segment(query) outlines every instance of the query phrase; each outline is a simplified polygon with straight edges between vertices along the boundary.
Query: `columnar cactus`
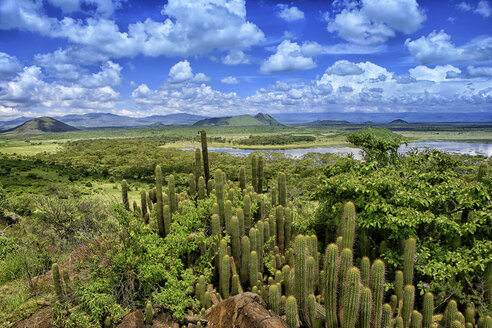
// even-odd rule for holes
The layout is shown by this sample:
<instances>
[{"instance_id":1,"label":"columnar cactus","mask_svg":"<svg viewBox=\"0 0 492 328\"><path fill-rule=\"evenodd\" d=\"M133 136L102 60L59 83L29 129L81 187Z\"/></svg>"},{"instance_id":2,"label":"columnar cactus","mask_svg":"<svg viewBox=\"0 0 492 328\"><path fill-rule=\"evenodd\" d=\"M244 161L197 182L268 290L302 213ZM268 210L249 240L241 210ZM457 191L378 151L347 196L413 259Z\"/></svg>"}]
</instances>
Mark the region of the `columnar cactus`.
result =
<instances>
[{"instance_id":1,"label":"columnar cactus","mask_svg":"<svg viewBox=\"0 0 492 328\"><path fill-rule=\"evenodd\" d=\"M286 207L284 210L284 216L285 234L284 239L285 237L284 245L285 243L285 248L289 247L290 244L292 240L293 231L292 226L292 221L293 223L292 216L292 211L290 207Z\"/></svg>"},{"instance_id":2,"label":"columnar cactus","mask_svg":"<svg viewBox=\"0 0 492 328\"><path fill-rule=\"evenodd\" d=\"M263 193L263 189L264 171L264 161L263 156L259 155L257 163L258 168L257 169L257 187L256 191L260 194Z\"/></svg>"},{"instance_id":3,"label":"columnar cactus","mask_svg":"<svg viewBox=\"0 0 492 328\"><path fill-rule=\"evenodd\" d=\"M488 166L486 162L483 162L479 165L477 177L477 181L481 182L482 180L488 176Z\"/></svg>"},{"instance_id":4,"label":"columnar cactus","mask_svg":"<svg viewBox=\"0 0 492 328\"><path fill-rule=\"evenodd\" d=\"M306 246L305 237L302 235L298 235L295 240L294 250L295 254L295 264L294 268L295 272L295 295L298 302L300 316L302 321L305 321L306 310L306 300L309 293L308 292L306 280Z\"/></svg>"},{"instance_id":5,"label":"columnar cactus","mask_svg":"<svg viewBox=\"0 0 492 328\"><path fill-rule=\"evenodd\" d=\"M364 286L369 286L370 278L370 261L368 257L364 256L361 260L360 268L361 274L361 280Z\"/></svg>"},{"instance_id":6,"label":"columnar cactus","mask_svg":"<svg viewBox=\"0 0 492 328\"><path fill-rule=\"evenodd\" d=\"M257 157L258 156L254 155L252 156L251 157L252 178L252 185L255 191L259 190L257 188L258 179L257 170L258 166L257 161Z\"/></svg>"},{"instance_id":7,"label":"columnar cactus","mask_svg":"<svg viewBox=\"0 0 492 328\"><path fill-rule=\"evenodd\" d=\"M245 189L246 189L247 182L246 181L246 168L243 166L242 165L239 169L239 184L241 191Z\"/></svg>"},{"instance_id":8,"label":"columnar cactus","mask_svg":"<svg viewBox=\"0 0 492 328\"><path fill-rule=\"evenodd\" d=\"M281 172L278 175L278 204L284 206L284 208L287 204L287 197L286 178L285 173Z\"/></svg>"},{"instance_id":9,"label":"columnar cactus","mask_svg":"<svg viewBox=\"0 0 492 328\"><path fill-rule=\"evenodd\" d=\"M153 317L153 313L152 304L150 300L148 300L146 304L145 313L145 324L148 325L152 325Z\"/></svg>"},{"instance_id":10,"label":"columnar cactus","mask_svg":"<svg viewBox=\"0 0 492 328\"><path fill-rule=\"evenodd\" d=\"M221 263L220 273L219 280L220 292L222 296L223 299L227 299L229 297L230 289L230 274L231 272L229 256L227 254L223 256Z\"/></svg>"},{"instance_id":11,"label":"columnar cactus","mask_svg":"<svg viewBox=\"0 0 492 328\"><path fill-rule=\"evenodd\" d=\"M143 188L140 192L141 200L141 206L142 218L144 218L145 223L148 223L149 217L149 215L147 211L147 194L145 190Z\"/></svg>"},{"instance_id":12,"label":"columnar cactus","mask_svg":"<svg viewBox=\"0 0 492 328\"><path fill-rule=\"evenodd\" d=\"M386 302L383 306L382 317L382 322L381 327L384 328L390 328L392 327L391 322L392 313L393 311L391 305L387 303Z\"/></svg>"},{"instance_id":13,"label":"columnar cactus","mask_svg":"<svg viewBox=\"0 0 492 328\"><path fill-rule=\"evenodd\" d=\"M201 175L198 180L198 199L204 199L206 194L206 185L205 180Z\"/></svg>"},{"instance_id":14,"label":"columnar cactus","mask_svg":"<svg viewBox=\"0 0 492 328\"><path fill-rule=\"evenodd\" d=\"M239 275L235 274L234 273L231 279L231 296L234 296L240 293L242 293L242 289L240 284Z\"/></svg>"},{"instance_id":15,"label":"columnar cactus","mask_svg":"<svg viewBox=\"0 0 492 328\"><path fill-rule=\"evenodd\" d=\"M256 232L257 237L257 241L256 250L258 254L259 270L262 274L263 272L263 266L264 246L265 240L263 223L264 222L260 221L257 224Z\"/></svg>"},{"instance_id":16,"label":"columnar cactus","mask_svg":"<svg viewBox=\"0 0 492 328\"><path fill-rule=\"evenodd\" d=\"M278 201L278 193L276 188L274 186L271 190L271 204L274 209L277 205Z\"/></svg>"},{"instance_id":17,"label":"columnar cactus","mask_svg":"<svg viewBox=\"0 0 492 328\"><path fill-rule=\"evenodd\" d=\"M249 267L249 282L252 289L254 287L252 286L257 286L258 274L258 261L257 252L253 250L253 251L250 252Z\"/></svg>"},{"instance_id":18,"label":"columnar cactus","mask_svg":"<svg viewBox=\"0 0 492 328\"><path fill-rule=\"evenodd\" d=\"M165 235L168 235L170 233L171 217L171 211L169 205L164 205L163 210L163 219L164 231Z\"/></svg>"},{"instance_id":19,"label":"columnar cactus","mask_svg":"<svg viewBox=\"0 0 492 328\"><path fill-rule=\"evenodd\" d=\"M59 268L57 263L53 263L52 268L52 275L54 286L57 301L63 301L64 297L60 276Z\"/></svg>"},{"instance_id":20,"label":"columnar cactus","mask_svg":"<svg viewBox=\"0 0 492 328\"><path fill-rule=\"evenodd\" d=\"M378 328L381 327L381 321L383 301L384 292L385 274L385 269L384 262L378 258L374 262L371 268L371 274L370 287L372 291L373 295L374 305L374 317L373 321L374 323L374 327Z\"/></svg>"},{"instance_id":21,"label":"columnar cactus","mask_svg":"<svg viewBox=\"0 0 492 328\"><path fill-rule=\"evenodd\" d=\"M237 217L233 216L231 220L231 242L232 254L236 263L236 268L239 269L240 253L241 252L240 245L239 227L239 223Z\"/></svg>"},{"instance_id":22,"label":"columnar cactus","mask_svg":"<svg viewBox=\"0 0 492 328\"><path fill-rule=\"evenodd\" d=\"M422 310L423 318L423 327L426 328L431 328L433 322L432 318L434 309L434 297L432 293L430 292L426 292L424 296L423 303L423 312Z\"/></svg>"},{"instance_id":23,"label":"columnar cactus","mask_svg":"<svg viewBox=\"0 0 492 328\"><path fill-rule=\"evenodd\" d=\"M68 296L72 295L74 290L73 289L73 285L70 279L68 272L69 271L65 268L62 273L64 285L65 295Z\"/></svg>"},{"instance_id":24,"label":"columnar cactus","mask_svg":"<svg viewBox=\"0 0 492 328\"><path fill-rule=\"evenodd\" d=\"M398 316L395 321L395 328L404 328L403 318L400 316Z\"/></svg>"},{"instance_id":25,"label":"columnar cactus","mask_svg":"<svg viewBox=\"0 0 492 328\"><path fill-rule=\"evenodd\" d=\"M245 229L244 216L244 212L242 208L237 208L236 211L236 215L238 219L239 228L239 232L241 237L245 234Z\"/></svg>"},{"instance_id":26,"label":"columnar cactus","mask_svg":"<svg viewBox=\"0 0 492 328\"><path fill-rule=\"evenodd\" d=\"M205 183L208 190L208 182L210 179L209 167L208 154L208 150L206 134L205 130L201 130L201 137L202 153L204 172Z\"/></svg>"},{"instance_id":27,"label":"columnar cactus","mask_svg":"<svg viewBox=\"0 0 492 328\"><path fill-rule=\"evenodd\" d=\"M250 241L249 237L245 236L243 236L241 240L241 260L240 275L241 281L243 284L247 284L249 278L248 275L249 274L248 270L249 266L250 246Z\"/></svg>"},{"instance_id":28,"label":"columnar cactus","mask_svg":"<svg viewBox=\"0 0 492 328\"><path fill-rule=\"evenodd\" d=\"M175 192L175 179L173 175L169 175L168 178L168 190L169 196L168 194L169 199L169 203L171 214L175 213L177 210L177 200Z\"/></svg>"},{"instance_id":29,"label":"columnar cactus","mask_svg":"<svg viewBox=\"0 0 492 328\"><path fill-rule=\"evenodd\" d=\"M408 327L410 323L411 315L412 312L414 308L415 289L413 285L406 285L403 291L403 304L402 313L403 323L405 327Z\"/></svg>"},{"instance_id":30,"label":"columnar cactus","mask_svg":"<svg viewBox=\"0 0 492 328\"><path fill-rule=\"evenodd\" d=\"M406 285L410 285L413 283L414 261L416 250L416 242L415 238L410 237L412 238L407 239L405 243L404 258L403 272L404 276L404 284Z\"/></svg>"},{"instance_id":31,"label":"columnar cactus","mask_svg":"<svg viewBox=\"0 0 492 328\"><path fill-rule=\"evenodd\" d=\"M422 315L421 313L415 310L412 313L411 318L411 322L410 327L413 328L422 328L422 319L423 321ZM461 325L460 326L461 328Z\"/></svg>"},{"instance_id":32,"label":"columnar cactus","mask_svg":"<svg viewBox=\"0 0 492 328\"><path fill-rule=\"evenodd\" d=\"M285 311L286 313L286 321L289 328L297 328L299 327L298 314L296 298L293 296L289 296L286 301L286 307Z\"/></svg>"},{"instance_id":33,"label":"columnar cactus","mask_svg":"<svg viewBox=\"0 0 492 328\"><path fill-rule=\"evenodd\" d=\"M343 213L341 225L341 236L343 237L342 242L342 248L348 248L353 250L353 246L355 238L356 219L355 206L352 202L345 203Z\"/></svg>"},{"instance_id":34,"label":"columnar cactus","mask_svg":"<svg viewBox=\"0 0 492 328\"><path fill-rule=\"evenodd\" d=\"M279 248L281 254L284 254L284 245L285 237L284 239L285 234L284 217L284 213L283 206L279 205L276 209L276 214L277 234L277 244Z\"/></svg>"},{"instance_id":35,"label":"columnar cactus","mask_svg":"<svg viewBox=\"0 0 492 328\"><path fill-rule=\"evenodd\" d=\"M231 229L232 211L232 203L230 200L226 200L224 204L224 217L226 232L229 234L231 234Z\"/></svg>"},{"instance_id":36,"label":"columnar cactus","mask_svg":"<svg viewBox=\"0 0 492 328\"><path fill-rule=\"evenodd\" d=\"M404 275L402 271L399 270L395 272L395 280L394 287L395 285L395 290L394 290L399 302L403 300L403 296L404 280Z\"/></svg>"},{"instance_id":37,"label":"columnar cactus","mask_svg":"<svg viewBox=\"0 0 492 328\"><path fill-rule=\"evenodd\" d=\"M315 270L315 260L313 256L309 256L306 261L306 283L307 293L309 294L314 293Z\"/></svg>"},{"instance_id":38,"label":"columnar cactus","mask_svg":"<svg viewBox=\"0 0 492 328\"><path fill-rule=\"evenodd\" d=\"M127 182L124 178L121 182L122 198L123 204L126 210L128 211L130 210L130 206L128 197L128 193L129 187Z\"/></svg>"},{"instance_id":39,"label":"columnar cactus","mask_svg":"<svg viewBox=\"0 0 492 328\"><path fill-rule=\"evenodd\" d=\"M191 197L194 198L197 192L196 184L195 179L195 177L193 173L190 173L188 177L189 192Z\"/></svg>"},{"instance_id":40,"label":"columnar cactus","mask_svg":"<svg viewBox=\"0 0 492 328\"><path fill-rule=\"evenodd\" d=\"M225 211L224 190L224 183L222 171L218 168L215 172L214 178L215 182L215 192L216 190L217 203L219 207L219 215L221 222L221 226L226 227L226 231L227 230L225 216Z\"/></svg>"},{"instance_id":41,"label":"columnar cactus","mask_svg":"<svg viewBox=\"0 0 492 328\"><path fill-rule=\"evenodd\" d=\"M246 231L251 228L252 224L251 202L251 199L249 195L247 193L244 197L243 203L244 219L245 229Z\"/></svg>"},{"instance_id":42,"label":"columnar cactus","mask_svg":"<svg viewBox=\"0 0 492 328\"><path fill-rule=\"evenodd\" d=\"M161 168L158 164L155 168L155 172L156 196L156 217L158 228L158 232L161 237L165 237L164 223L163 212L163 205L162 182L162 172Z\"/></svg>"},{"instance_id":43,"label":"columnar cactus","mask_svg":"<svg viewBox=\"0 0 492 328\"><path fill-rule=\"evenodd\" d=\"M337 287L338 273L339 263L338 248L336 244L332 243L327 246L325 253L325 260L324 267L325 277L324 281L325 301L326 323L326 328L338 328L337 311Z\"/></svg>"},{"instance_id":44,"label":"columnar cactus","mask_svg":"<svg viewBox=\"0 0 492 328\"><path fill-rule=\"evenodd\" d=\"M193 172L195 179L195 185L198 185L198 180L199 178L202 174L202 168L201 157L201 153L199 148L196 148L195 151L195 158L193 164Z\"/></svg>"},{"instance_id":45,"label":"columnar cactus","mask_svg":"<svg viewBox=\"0 0 492 328\"><path fill-rule=\"evenodd\" d=\"M280 296L278 292L278 284L274 284L269 287L269 290L268 299L270 307L276 314L280 314Z\"/></svg>"},{"instance_id":46,"label":"columnar cactus","mask_svg":"<svg viewBox=\"0 0 492 328\"><path fill-rule=\"evenodd\" d=\"M351 267L348 271L345 279L343 288L344 292L344 298L342 301L343 307L343 311L342 328L354 328L356 323L360 305L361 285L360 278L360 274L359 270L355 267Z\"/></svg>"},{"instance_id":47,"label":"columnar cactus","mask_svg":"<svg viewBox=\"0 0 492 328\"><path fill-rule=\"evenodd\" d=\"M467 323L471 323L472 326L475 326L475 311L474 307L470 304L471 305L468 305L465 311L465 322Z\"/></svg>"},{"instance_id":48,"label":"columnar cactus","mask_svg":"<svg viewBox=\"0 0 492 328\"><path fill-rule=\"evenodd\" d=\"M454 300L450 300L447 305L445 313L444 322L446 327L451 327L452 322L456 319L457 311L458 313L457 306L457 302Z\"/></svg>"},{"instance_id":49,"label":"columnar cactus","mask_svg":"<svg viewBox=\"0 0 492 328\"><path fill-rule=\"evenodd\" d=\"M343 249L340 255L340 256L339 279L342 284L345 280L346 275L349 269L352 267L353 263L353 259L352 252L349 248L344 248L346 249ZM341 285L340 288L340 298L343 303L344 295L344 289Z\"/></svg>"},{"instance_id":50,"label":"columnar cactus","mask_svg":"<svg viewBox=\"0 0 492 328\"><path fill-rule=\"evenodd\" d=\"M200 276L195 288L195 295L200 302L201 306L203 307L205 304L205 299L206 285L206 281L205 276L202 275Z\"/></svg>"},{"instance_id":51,"label":"columnar cactus","mask_svg":"<svg viewBox=\"0 0 492 328\"><path fill-rule=\"evenodd\" d=\"M362 291L361 299L360 312L360 316L359 320L360 324L360 328L369 328L371 327L372 307L372 293L370 288L368 287L364 287Z\"/></svg>"}]
</instances>

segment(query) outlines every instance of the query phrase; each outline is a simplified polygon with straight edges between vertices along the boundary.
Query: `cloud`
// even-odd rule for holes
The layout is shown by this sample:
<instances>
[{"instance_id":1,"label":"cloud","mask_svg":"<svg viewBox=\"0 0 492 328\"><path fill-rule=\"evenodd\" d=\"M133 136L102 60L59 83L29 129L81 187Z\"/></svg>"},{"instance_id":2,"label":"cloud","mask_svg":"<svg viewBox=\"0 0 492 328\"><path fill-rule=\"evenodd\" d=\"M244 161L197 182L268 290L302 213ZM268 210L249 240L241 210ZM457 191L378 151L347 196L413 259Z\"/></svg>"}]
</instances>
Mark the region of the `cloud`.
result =
<instances>
[{"instance_id":1,"label":"cloud","mask_svg":"<svg viewBox=\"0 0 492 328\"><path fill-rule=\"evenodd\" d=\"M17 73L21 71L23 67L19 60L14 56L11 56L6 53L0 52L0 80L7 79L14 77Z\"/></svg>"},{"instance_id":2,"label":"cloud","mask_svg":"<svg viewBox=\"0 0 492 328\"><path fill-rule=\"evenodd\" d=\"M328 74L332 74L341 76L352 75L359 75L365 72L364 71L364 70L354 63L352 63L346 60L339 60L326 70L327 75Z\"/></svg>"},{"instance_id":3,"label":"cloud","mask_svg":"<svg viewBox=\"0 0 492 328\"><path fill-rule=\"evenodd\" d=\"M420 9L416 0L362 0L362 2L344 1L345 8L333 18L325 14L325 18L328 22L327 28L329 32L336 33L342 38L350 42L364 45L384 43L390 38L395 36L397 31L408 35L418 30L426 19L425 13Z\"/></svg>"},{"instance_id":4,"label":"cloud","mask_svg":"<svg viewBox=\"0 0 492 328\"><path fill-rule=\"evenodd\" d=\"M248 58L245 55L243 51L239 50L230 50L226 56L222 58L222 63L229 65L248 64L249 62Z\"/></svg>"},{"instance_id":5,"label":"cloud","mask_svg":"<svg viewBox=\"0 0 492 328\"><path fill-rule=\"evenodd\" d=\"M415 40L406 39L405 45L415 60L424 64L436 63L455 62L484 61L490 61L492 57L492 36L487 35L478 37L459 47L455 46L451 41L451 36L446 33L442 29L438 32L434 31L427 36L423 36Z\"/></svg>"},{"instance_id":6,"label":"cloud","mask_svg":"<svg viewBox=\"0 0 492 328\"><path fill-rule=\"evenodd\" d=\"M227 84L239 84L240 82L236 77L230 76L228 76L222 79L221 80L222 83Z\"/></svg>"},{"instance_id":7,"label":"cloud","mask_svg":"<svg viewBox=\"0 0 492 328\"><path fill-rule=\"evenodd\" d=\"M194 82L198 83L210 81L211 79L203 73L198 73L194 76L190 63L186 60L177 63L172 67L169 72L167 81L173 84L179 84L187 82Z\"/></svg>"},{"instance_id":8,"label":"cloud","mask_svg":"<svg viewBox=\"0 0 492 328\"><path fill-rule=\"evenodd\" d=\"M462 2L458 4L457 8L461 10L467 12L465 11L470 11L472 10L472 6L468 3L466 2Z\"/></svg>"},{"instance_id":9,"label":"cloud","mask_svg":"<svg viewBox=\"0 0 492 328\"><path fill-rule=\"evenodd\" d=\"M467 76L474 78L475 77L492 77L492 67L480 67L468 66L467 69Z\"/></svg>"},{"instance_id":10,"label":"cloud","mask_svg":"<svg viewBox=\"0 0 492 328\"><path fill-rule=\"evenodd\" d=\"M428 68L430 67L420 65L416 67L409 70L410 76L417 80L424 80L436 82L441 82L446 80L449 76L454 74L449 72L453 72L456 74L461 74L461 70L451 65L440 66L436 66L433 68Z\"/></svg>"},{"instance_id":11,"label":"cloud","mask_svg":"<svg viewBox=\"0 0 492 328\"><path fill-rule=\"evenodd\" d=\"M278 45L276 53L268 58L261 66L260 71L262 73L269 74L279 72L284 72L298 70L308 70L317 67L312 58L303 56L302 49L296 42L290 42L289 40L285 40L280 44Z\"/></svg>"},{"instance_id":12,"label":"cloud","mask_svg":"<svg viewBox=\"0 0 492 328\"><path fill-rule=\"evenodd\" d=\"M108 110L115 108L115 101L119 100L120 95L109 86L98 87L94 85L87 87L81 84L72 83L70 84L64 84L57 82L45 82L41 67L35 66L24 67L24 69L14 79L8 82L0 82L0 106L15 109L23 113L35 108L44 113L57 113L61 115L69 113ZM99 75L95 74L94 79L101 78L103 74Z\"/></svg>"},{"instance_id":13,"label":"cloud","mask_svg":"<svg viewBox=\"0 0 492 328\"><path fill-rule=\"evenodd\" d=\"M492 10L490 6L489 5L488 1L484 0L480 0L474 12L479 14L486 18L490 16L492 14Z\"/></svg>"},{"instance_id":14,"label":"cloud","mask_svg":"<svg viewBox=\"0 0 492 328\"><path fill-rule=\"evenodd\" d=\"M303 43L301 47L301 51L303 55L311 57L319 54L323 52L324 50L322 46L318 43L314 41L307 41Z\"/></svg>"},{"instance_id":15,"label":"cloud","mask_svg":"<svg viewBox=\"0 0 492 328\"><path fill-rule=\"evenodd\" d=\"M119 27L115 22L104 17L93 17L83 20L66 17L60 20L46 15L41 1L32 2L27 0L5 0L0 6L0 30L18 29L35 32L51 37L63 38L76 45L83 47L96 54L102 54L111 58L131 57L141 54L148 56L180 56L184 57L207 53L216 50L241 50L257 44L265 39L263 32L254 24L246 20L245 0L200 0L189 2L178 0L170 0L163 8L161 13L168 17L162 21L155 21L149 18L142 22L138 22L128 25L125 32L121 32Z\"/></svg>"},{"instance_id":16,"label":"cloud","mask_svg":"<svg viewBox=\"0 0 492 328\"><path fill-rule=\"evenodd\" d=\"M81 7L94 6L95 8L95 14L101 15L107 17L111 16L115 12L113 11L121 5L121 1L117 0L113 2L112 0L48 0L48 2L54 6L59 7L63 13L71 13L79 11L84 11Z\"/></svg>"},{"instance_id":17,"label":"cloud","mask_svg":"<svg viewBox=\"0 0 492 328\"><path fill-rule=\"evenodd\" d=\"M295 6L289 7L288 5L282 4L278 4L277 6L280 10L277 15L281 18L289 22L298 20L303 19L304 19L304 13L296 7Z\"/></svg>"},{"instance_id":18,"label":"cloud","mask_svg":"<svg viewBox=\"0 0 492 328\"><path fill-rule=\"evenodd\" d=\"M120 84L122 80L121 76L121 72L122 68L119 64L108 61L101 66L101 71L92 75L83 77L80 82L82 86L90 88L99 88L109 86L116 86Z\"/></svg>"}]
</instances>

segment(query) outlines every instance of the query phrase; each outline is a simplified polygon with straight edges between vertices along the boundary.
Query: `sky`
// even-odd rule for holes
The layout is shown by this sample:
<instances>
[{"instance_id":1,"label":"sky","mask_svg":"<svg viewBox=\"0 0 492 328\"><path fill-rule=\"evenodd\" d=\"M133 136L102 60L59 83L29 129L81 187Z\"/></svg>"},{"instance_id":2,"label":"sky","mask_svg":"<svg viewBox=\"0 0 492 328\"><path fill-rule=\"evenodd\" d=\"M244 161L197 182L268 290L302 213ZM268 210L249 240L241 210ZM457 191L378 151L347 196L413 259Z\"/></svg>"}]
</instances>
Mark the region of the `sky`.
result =
<instances>
[{"instance_id":1,"label":"sky","mask_svg":"<svg viewBox=\"0 0 492 328\"><path fill-rule=\"evenodd\" d=\"M372 0L300 1L285 2L240 0L180 0L158 1L106 0L0 0L0 121L23 116L55 116L101 112L137 117L183 112L197 115L220 116L257 113L340 112L386 113L409 112L431 113L442 112L468 113L481 112L492 117L492 1L482 0L456 1Z\"/></svg>"}]
</instances>

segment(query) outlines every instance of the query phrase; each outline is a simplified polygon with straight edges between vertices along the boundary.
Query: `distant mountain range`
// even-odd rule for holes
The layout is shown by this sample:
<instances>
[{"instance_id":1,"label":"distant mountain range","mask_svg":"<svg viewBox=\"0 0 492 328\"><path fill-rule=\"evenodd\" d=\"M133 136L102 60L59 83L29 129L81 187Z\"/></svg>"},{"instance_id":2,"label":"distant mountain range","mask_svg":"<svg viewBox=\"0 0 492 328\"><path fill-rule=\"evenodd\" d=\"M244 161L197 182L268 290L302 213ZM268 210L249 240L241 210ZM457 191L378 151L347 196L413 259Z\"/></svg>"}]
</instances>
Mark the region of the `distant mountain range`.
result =
<instances>
[{"instance_id":1,"label":"distant mountain range","mask_svg":"<svg viewBox=\"0 0 492 328\"><path fill-rule=\"evenodd\" d=\"M78 129L57 120L50 117L38 117L40 118L35 118L23 123L20 125L4 132L14 134L30 134L48 132L63 132L74 131L78 130Z\"/></svg>"},{"instance_id":2,"label":"distant mountain range","mask_svg":"<svg viewBox=\"0 0 492 328\"><path fill-rule=\"evenodd\" d=\"M160 123L163 125L189 125L207 117L184 113L180 113L164 115L156 115L140 118L135 118L107 113L87 113L89 114L77 115L72 115L58 116L52 117L55 119L66 124L79 128L124 127L134 127L150 125L156 123ZM16 119L8 121L0 121L0 129L9 129L32 119L32 117L21 117Z\"/></svg>"},{"instance_id":3,"label":"distant mountain range","mask_svg":"<svg viewBox=\"0 0 492 328\"><path fill-rule=\"evenodd\" d=\"M202 126L206 127L209 126L279 126L283 125L268 114L259 113L254 116L248 115L244 115L225 117L209 118L198 121L192 125L194 126Z\"/></svg>"},{"instance_id":4,"label":"distant mountain range","mask_svg":"<svg viewBox=\"0 0 492 328\"><path fill-rule=\"evenodd\" d=\"M305 124L327 125L357 123L372 123L376 124L387 123L415 123L458 122L492 122L492 117L490 113L482 112L458 113L423 113L411 112L389 113L372 113L352 112L348 113L336 112L326 112L324 113L296 113L258 114L254 116L244 115L211 118L203 116L184 113L180 113L164 115L156 115L140 118L135 118L107 113L93 113L78 115L55 116L54 119L77 128L95 128L110 127L114 128L148 126L156 127L174 125L215 126L219 125L237 126L260 125ZM5 121L0 121L0 130L10 129L34 118L32 117L20 117L13 120Z\"/></svg>"}]
</instances>

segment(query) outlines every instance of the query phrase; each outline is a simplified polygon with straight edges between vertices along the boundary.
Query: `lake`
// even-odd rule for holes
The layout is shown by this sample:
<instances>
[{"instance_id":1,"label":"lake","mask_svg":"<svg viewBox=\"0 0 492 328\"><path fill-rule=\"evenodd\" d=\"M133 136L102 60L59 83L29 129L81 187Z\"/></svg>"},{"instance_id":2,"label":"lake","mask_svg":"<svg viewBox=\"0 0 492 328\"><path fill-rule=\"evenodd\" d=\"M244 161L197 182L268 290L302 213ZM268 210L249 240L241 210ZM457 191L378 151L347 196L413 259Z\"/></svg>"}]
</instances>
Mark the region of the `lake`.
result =
<instances>
[{"instance_id":1,"label":"lake","mask_svg":"<svg viewBox=\"0 0 492 328\"><path fill-rule=\"evenodd\" d=\"M436 149L444 152L456 154L481 155L488 157L492 156L492 144L482 143L453 142L437 140L429 140L422 142L407 143L409 145L400 147L399 152L404 153L415 147L420 150L427 148ZM251 153L256 152L262 152L281 153L294 158L299 158L309 153L338 153L342 155L352 154L357 159L361 159L360 149L348 147L328 147L310 148L288 149L274 149L270 150L266 149L258 150L244 149L225 147L209 147L208 150L212 152L225 152L237 156L247 156ZM195 148L183 148L183 150L192 150Z\"/></svg>"}]
</instances>

